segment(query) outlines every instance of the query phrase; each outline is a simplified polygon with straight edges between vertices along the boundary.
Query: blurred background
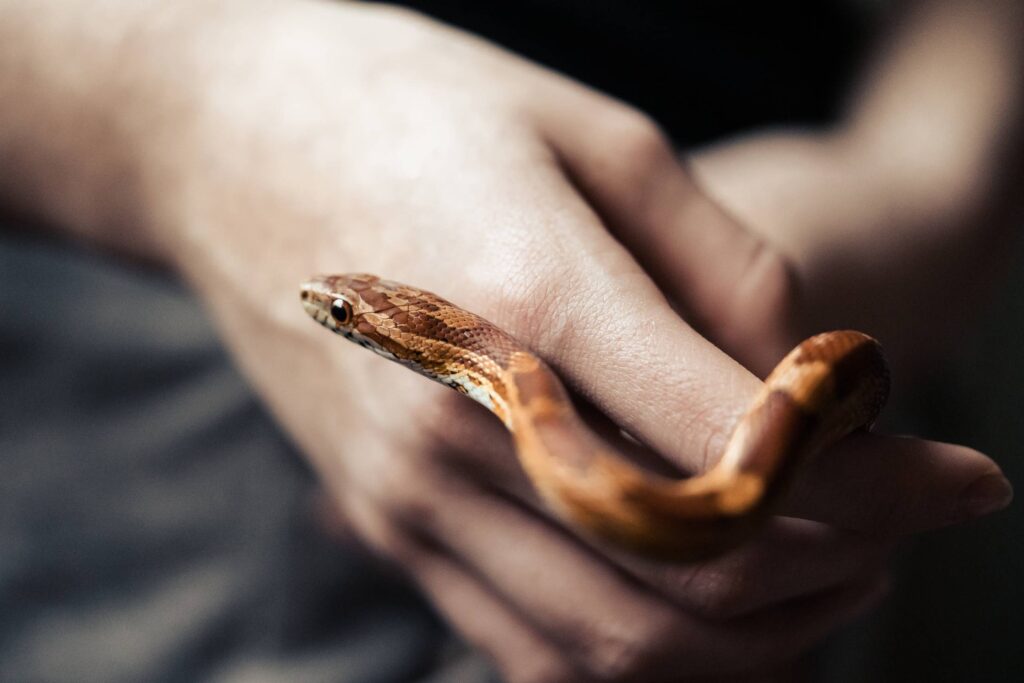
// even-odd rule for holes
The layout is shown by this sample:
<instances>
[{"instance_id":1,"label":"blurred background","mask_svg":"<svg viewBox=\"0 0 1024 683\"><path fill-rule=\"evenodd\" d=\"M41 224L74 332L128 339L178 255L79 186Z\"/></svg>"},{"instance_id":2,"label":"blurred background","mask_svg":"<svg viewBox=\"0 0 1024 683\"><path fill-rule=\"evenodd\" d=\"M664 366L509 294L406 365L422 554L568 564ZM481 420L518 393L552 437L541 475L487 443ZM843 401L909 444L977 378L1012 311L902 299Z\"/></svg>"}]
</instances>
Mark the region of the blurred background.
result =
<instances>
[{"instance_id":1,"label":"blurred background","mask_svg":"<svg viewBox=\"0 0 1024 683\"><path fill-rule=\"evenodd\" d=\"M316 483L231 364L194 298L173 279L67 245L28 237L11 224L0 230L0 681L495 681L485 662L458 642L402 578L349 543L328 537L318 522ZM872 35L875 3L614 2L606 0L441 1L409 3L633 103L654 116L681 147L700 145L733 133L773 125L815 125L834 117ZM894 593L877 613L846 629L813 655L813 681L1024 681L1020 636L1024 631L1024 515L1019 504L974 525L925 536L900 556ZM1024 484L1019 444L1023 442L1021 341L1024 327L1024 253L1018 253L1011 276L987 309L975 335L889 416L889 428L972 445L995 457L1015 486Z\"/></svg>"}]
</instances>

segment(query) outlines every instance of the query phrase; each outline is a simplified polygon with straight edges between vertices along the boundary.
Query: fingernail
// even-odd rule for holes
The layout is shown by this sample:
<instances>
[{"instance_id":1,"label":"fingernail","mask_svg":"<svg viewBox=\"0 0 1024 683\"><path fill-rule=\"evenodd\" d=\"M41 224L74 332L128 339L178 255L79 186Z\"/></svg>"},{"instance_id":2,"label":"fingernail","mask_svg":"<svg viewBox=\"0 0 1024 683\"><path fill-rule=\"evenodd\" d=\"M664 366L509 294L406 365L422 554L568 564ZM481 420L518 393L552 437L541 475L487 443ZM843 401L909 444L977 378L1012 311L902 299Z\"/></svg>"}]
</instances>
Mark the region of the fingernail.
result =
<instances>
[{"instance_id":1,"label":"fingernail","mask_svg":"<svg viewBox=\"0 0 1024 683\"><path fill-rule=\"evenodd\" d=\"M965 488L960 494L960 508L962 520L972 520L1006 508L1013 499L1013 488L1005 477L997 473L993 473L981 476Z\"/></svg>"}]
</instances>

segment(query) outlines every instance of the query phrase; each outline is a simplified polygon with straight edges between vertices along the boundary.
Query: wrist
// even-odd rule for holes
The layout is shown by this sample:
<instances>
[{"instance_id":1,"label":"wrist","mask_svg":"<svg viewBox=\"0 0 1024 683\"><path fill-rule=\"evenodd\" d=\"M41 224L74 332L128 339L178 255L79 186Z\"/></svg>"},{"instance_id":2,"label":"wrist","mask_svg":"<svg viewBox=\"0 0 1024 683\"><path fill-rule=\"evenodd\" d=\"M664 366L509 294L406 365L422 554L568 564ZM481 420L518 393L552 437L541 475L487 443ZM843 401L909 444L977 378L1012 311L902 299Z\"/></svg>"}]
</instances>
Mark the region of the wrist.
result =
<instances>
[{"instance_id":1,"label":"wrist","mask_svg":"<svg viewBox=\"0 0 1024 683\"><path fill-rule=\"evenodd\" d=\"M0 97L6 104L0 115L0 210L26 217L31 223L120 252L175 266L181 227L188 222L187 206L199 183L191 178L217 155L218 136L231 135L231 96L257 73L262 78L263 98L288 97L287 87L275 91L273 77L283 86L291 76L279 68L269 81L265 76L282 42L298 42L302 29L289 31L288 22L302 21L307 26L354 9L348 6L273 0L166 3L113 0L73 4L48 10L34 2L14 0L0 8ZM258 119L262 112L246 111L245 116ZM199 172L208 183L212 174Z\"/></svg>"},{"instance_id":2,"label":"wrist","mask_svg":"<svg viewBox=\"0 0 1024 683\"><path fill-rule=\"evenodd\" d=\"M0 114L0 146L6 171L0 181L0 200L5 208L59 232L97 242L116 249L155 258L160 248L138 221L146 192L143 169L149 162L161 133L160 108L169 93L153 63L181 61L158 34L171 17L154 3L86 3L48 10L28 2L5 5L0 38L5 58L0 61L0 86L6 106Z\"/></svg>"},{"instance_id":3,"label":"wrist","mask_svg":"<svg viewBox=\"0 0 1024 683\"><path fill-rule=\"evenodd\" d=\"M202 270L210 254L227 250L263 249L292 235L294 225L316 226L307 232L327 233L326 224L336 225L337 200L335 179L348 175L352 162L344 152L354 138L380 135L360 123L360 112L379 105L370 81L381 73L380 62L405 62L405 51L423 38L422 24L413 13L384 6L314 2L224 2L229 10L200 21L201 25L168 32L190 36L172 55L181 63L155 65L163 82L150 88L149 103L154 121L133 144L146 151L137 158L140 193L135 219L159 246L162 257L177 270ZM333 234L323 238L337 242Z\"/></svg>"}]
</instances>

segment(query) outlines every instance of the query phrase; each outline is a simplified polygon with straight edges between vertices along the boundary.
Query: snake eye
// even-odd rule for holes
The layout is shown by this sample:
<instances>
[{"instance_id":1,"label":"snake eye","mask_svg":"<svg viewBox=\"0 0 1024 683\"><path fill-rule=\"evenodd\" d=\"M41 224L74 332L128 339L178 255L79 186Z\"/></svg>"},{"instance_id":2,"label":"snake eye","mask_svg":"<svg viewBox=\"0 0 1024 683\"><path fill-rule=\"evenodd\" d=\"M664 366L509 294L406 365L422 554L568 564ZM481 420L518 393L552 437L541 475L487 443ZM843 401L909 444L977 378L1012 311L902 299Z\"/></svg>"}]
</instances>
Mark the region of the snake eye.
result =
<instances>
[{"instance_id":1,"label":"snake eye","mask_svg":"<svg viewBox=\"0 0 1024 683\"><path fill-rule=\"evenodd\" d=\"M340 324L346 324L351 320L352 314L352 308L350 303L342 299L335 299L331 306L330 312L332 317Z\"/></svg>"}]
</instances>

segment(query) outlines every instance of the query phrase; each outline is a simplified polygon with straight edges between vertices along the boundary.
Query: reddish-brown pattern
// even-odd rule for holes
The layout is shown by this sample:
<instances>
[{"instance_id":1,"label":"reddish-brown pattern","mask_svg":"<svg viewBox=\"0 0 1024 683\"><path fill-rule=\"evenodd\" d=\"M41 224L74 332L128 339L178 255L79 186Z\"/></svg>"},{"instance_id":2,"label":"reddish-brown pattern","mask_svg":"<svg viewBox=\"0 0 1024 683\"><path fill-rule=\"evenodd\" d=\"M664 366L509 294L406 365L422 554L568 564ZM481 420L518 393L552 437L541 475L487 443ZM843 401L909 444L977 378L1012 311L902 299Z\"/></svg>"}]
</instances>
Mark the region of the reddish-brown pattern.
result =
<instances>
[{"instance_id":1,"label":"reddish-brown pattern","mask_svg":"<svg viewBox=\"0 0 1024 683\"><path fill-rule=\"evenodd\" d=\"M770 509L799 464L829 443L873 421L888 395L889 376L879 345L868 336L852 331L829 332L804 341L780 363L734 432L720 461L712 470L690 479L670 480L642 469L613 453L580 421L562 384L547 365L497 326L431 293L363 274L317 277L302 286L302 302L308 313L327 328L451 387L484 404L503 420L513 433L520 462L537 489L555 513L589 535L651 556L681 559L705 557L728 549L748 536ZM332 304L340 300L351 307L351 318L342 322L331 316Z\"/></svg>"}]
</instances>

